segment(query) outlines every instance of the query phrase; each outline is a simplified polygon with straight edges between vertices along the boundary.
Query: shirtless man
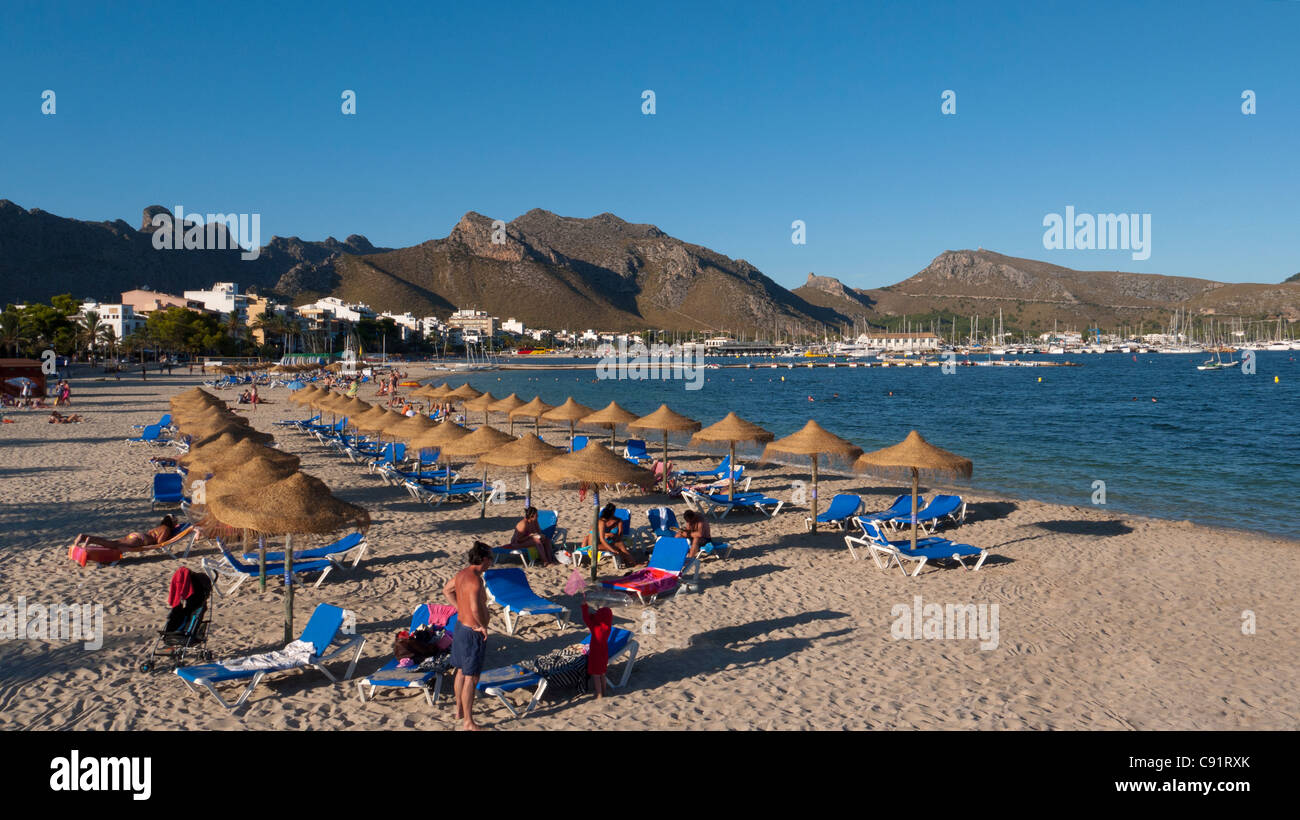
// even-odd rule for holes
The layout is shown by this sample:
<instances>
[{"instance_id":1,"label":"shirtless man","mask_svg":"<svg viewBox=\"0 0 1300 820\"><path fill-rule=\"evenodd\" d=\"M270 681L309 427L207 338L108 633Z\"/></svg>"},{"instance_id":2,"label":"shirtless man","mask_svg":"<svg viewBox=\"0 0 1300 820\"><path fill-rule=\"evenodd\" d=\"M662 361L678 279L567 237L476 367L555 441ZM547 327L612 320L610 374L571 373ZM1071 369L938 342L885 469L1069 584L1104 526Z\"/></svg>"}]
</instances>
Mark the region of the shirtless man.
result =
<instances>
[{"instance_id":1,"label":"shirtless man","mask_svg":"<svg viewBox=\"0 0 1300 820\"><path fill-rule=\"evenodd\" d=\"M539 512L536 508L531 506L526 508L523 519L515 527L510 544L510 548L519 548L536 547L542 565L546 566L556 564L551 539L542 534L538 521Z\"/></svg>"},{"instance_id":2,"label":"shirtless man","mask_svg":"<svg viewBox=\"0 0 1300 820\"><path fill-rule=\"evenodd\" d=\"M703 516L694 510L688 510L684 513L685 525L678 530L678 537L687 538L690 542L690 547L687 558L695 558L702 547L711 542L711 534L709 525Z\"/></svg>"},{"instance_id":3,"label":"shirtless man","mask_svg":"<svg viewBox=\"0 0 1300 820\"><path fill-rule=\"evenodd\" d=\"M83 533L78 535L73 546L83 546L92 545L116 549L123 552L142 549L151 546L155 546L168 540L176 531L176 522L172 515L167 515L162 520L159 525L145 533L133 532L119 540L110 539Z\"/></svg>"},{"instance_id":4,"label":"shirtless man","mask_svg":"<svg viewBox=\"0 0 1300 820\"><path fill-rule=\"evenodd\" d=\"M484 661L489 618L483 574L492 564L493 554L489 546L479 540L466 555L467 567L459 572L445 586L444 593L451 604L456 607L458 622L453 637L450 663L458 669L454 682L454 690L458 713L465 730L476 730L480 729L471 716L477 685Z\"/></svg>"}]
</instances>

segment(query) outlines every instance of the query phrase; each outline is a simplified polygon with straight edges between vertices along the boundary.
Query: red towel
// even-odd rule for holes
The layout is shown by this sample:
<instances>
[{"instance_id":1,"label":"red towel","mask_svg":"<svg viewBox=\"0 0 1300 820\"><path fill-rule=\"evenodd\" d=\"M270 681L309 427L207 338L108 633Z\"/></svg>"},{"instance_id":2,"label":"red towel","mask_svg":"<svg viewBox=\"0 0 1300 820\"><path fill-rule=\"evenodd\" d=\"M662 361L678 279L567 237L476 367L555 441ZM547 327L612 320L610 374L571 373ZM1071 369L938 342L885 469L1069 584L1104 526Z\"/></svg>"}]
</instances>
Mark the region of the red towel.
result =
<instances>
[{"instance_id":1,"label":"red towel","mask_svg":"<svg viewBox=\"0 0 1300 820\"><path fill-rule=\"evenodd\" d=\"M587 657L589 674L594 675L606 674L608 660L608 642L612 632L612 610L608 607L603 607L592 613L585 601L582 606L582 616L591 633L590 645Z\"/></svg>"},{"instance_id":2,"label":"red towel","mask_svg":"<svg viewBox=\"0 0 1300 820\"><path fill-rule=\"evenodd\" d=\"M189 568L181 567L176 570L171 578L169 587L168 606L173 608L180 605L195 592Z\"/></svg>"}]
</instances>

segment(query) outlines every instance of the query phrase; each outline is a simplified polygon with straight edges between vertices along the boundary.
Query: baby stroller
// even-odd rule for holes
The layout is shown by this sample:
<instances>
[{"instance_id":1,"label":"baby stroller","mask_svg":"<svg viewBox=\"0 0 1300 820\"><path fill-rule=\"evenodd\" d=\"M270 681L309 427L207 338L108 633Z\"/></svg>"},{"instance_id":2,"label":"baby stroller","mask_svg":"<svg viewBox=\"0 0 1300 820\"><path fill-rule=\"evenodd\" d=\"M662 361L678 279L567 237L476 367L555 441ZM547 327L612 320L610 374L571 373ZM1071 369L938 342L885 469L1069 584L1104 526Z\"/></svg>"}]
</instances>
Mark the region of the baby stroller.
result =
<instances>
[{"instance_id":1,"label":"baby stroller","mask_svg":"<svg viewBox=\"0 0 1300 820\"><path fill-rule=\"evenodd\" d=\"M207 635L210 626L212 607L210 601L212 581L206 574L193 572L182 566L172 576L169 587L169 603L172 607L163 630L159 631L147 658L140 665L140 672L154 672L159 658L167 658L177 667L191 660L205 662L212 660L214 654L206 648Z\"/></svg>"}]
</instances>

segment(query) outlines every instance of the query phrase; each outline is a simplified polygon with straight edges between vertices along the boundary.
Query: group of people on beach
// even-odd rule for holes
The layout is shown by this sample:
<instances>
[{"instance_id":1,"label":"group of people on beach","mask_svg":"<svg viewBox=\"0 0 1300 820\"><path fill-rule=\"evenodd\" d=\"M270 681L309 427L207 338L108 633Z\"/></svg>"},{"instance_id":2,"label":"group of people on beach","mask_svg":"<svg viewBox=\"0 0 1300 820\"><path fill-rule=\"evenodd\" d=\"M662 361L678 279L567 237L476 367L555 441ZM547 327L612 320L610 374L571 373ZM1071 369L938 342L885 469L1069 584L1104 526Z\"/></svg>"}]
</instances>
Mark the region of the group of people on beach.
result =
<instances>
[{"instance_id":1,"label":"group of people on beach","mask_svg":"<svg viewBox=\"0 0 1300 820\"><path fill-rule=\"evenodd\" d=\"M626 543L628 522L617 515L617 508L611 503L603 507L598 517L596 530L587 532L581 544L582 549L592 547L593 535L600 550L617 555L625 566L635 566L644 562L644 558L636 558ZM541 531L539 520L539 510L535 507L530 506L525 509L523 518L517 523L506 547L512 549L533 548L537 550L538 560L543 567L560 564L551 539ZM690 543L688 558L696 558L701 548L711 542L711 532L707 520L695 510L687 510L684 514L685 524L676 530L677 537L686 538Z\"/></svg>"}]
</instances>

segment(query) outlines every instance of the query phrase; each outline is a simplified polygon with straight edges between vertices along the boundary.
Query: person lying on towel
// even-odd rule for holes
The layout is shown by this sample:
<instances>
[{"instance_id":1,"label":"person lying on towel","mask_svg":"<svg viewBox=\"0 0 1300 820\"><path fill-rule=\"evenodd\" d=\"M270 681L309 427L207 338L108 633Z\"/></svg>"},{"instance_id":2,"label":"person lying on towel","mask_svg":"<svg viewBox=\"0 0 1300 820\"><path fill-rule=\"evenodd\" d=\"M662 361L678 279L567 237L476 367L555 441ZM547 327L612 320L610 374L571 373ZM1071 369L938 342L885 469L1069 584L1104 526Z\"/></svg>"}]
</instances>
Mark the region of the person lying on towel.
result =
<instances>
[{"instance_id":1,"label":"person lying on towel","mask_svg":"<svg viewBox=\"0 0 1300 820\"><path fill-rule=\"evenodd\" d=\"M72 546L97 546L124 551L138 550L164 543L174 535L178 526L172 515L166 515L158 526L145 532L132 532L120 539L111 539L82 533L78 535Z\"/></svg>"}]
</instances>

